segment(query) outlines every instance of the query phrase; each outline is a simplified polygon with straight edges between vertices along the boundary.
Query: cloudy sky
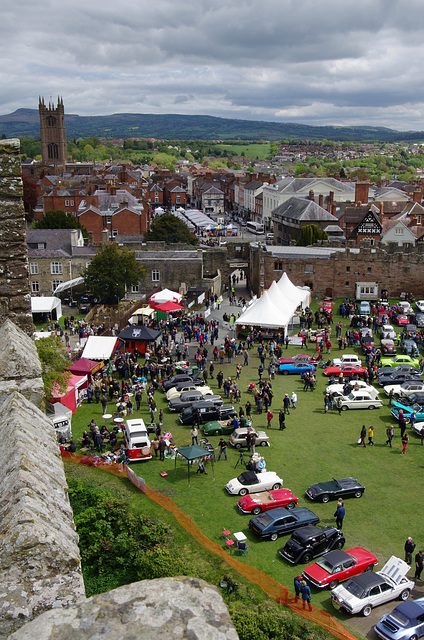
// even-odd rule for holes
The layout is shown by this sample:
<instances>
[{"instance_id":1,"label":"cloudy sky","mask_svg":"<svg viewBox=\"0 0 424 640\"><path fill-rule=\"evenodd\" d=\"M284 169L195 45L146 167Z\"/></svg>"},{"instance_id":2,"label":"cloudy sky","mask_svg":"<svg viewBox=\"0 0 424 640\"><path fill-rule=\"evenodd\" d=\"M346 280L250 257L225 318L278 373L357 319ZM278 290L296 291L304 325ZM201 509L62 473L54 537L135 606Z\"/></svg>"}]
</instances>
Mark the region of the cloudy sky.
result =
<instances>
[{"instance_id":1,"label":"cloudy sky","mask_svg":"<svg viewBox=\"0 0 424 640\"><path fill-rule=\"evenodd\" d=\"M422 0L168 0L2 0L0 17L0 114L7 114L20 107L37 108L39 95L56 100L59 94L63 97L66 112L82 115L101 115L120 112L200 114L258 120L330 124L386 126L400 130L423 130L424 86L423 81L424 13Z\"/></svg>"}]
</instances>

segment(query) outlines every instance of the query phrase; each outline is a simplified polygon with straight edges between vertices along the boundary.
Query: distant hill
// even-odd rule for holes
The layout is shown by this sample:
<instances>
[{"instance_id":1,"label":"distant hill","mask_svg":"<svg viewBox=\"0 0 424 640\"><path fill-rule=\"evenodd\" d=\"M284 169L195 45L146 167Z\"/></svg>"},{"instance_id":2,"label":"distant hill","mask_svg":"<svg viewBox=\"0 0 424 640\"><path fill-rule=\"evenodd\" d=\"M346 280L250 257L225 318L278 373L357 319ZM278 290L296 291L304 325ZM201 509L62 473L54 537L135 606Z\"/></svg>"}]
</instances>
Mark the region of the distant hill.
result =
<instances>
[{"instance_id":1,"label":"distant hill","mask_svg":"<svg viewBox=\"0 0 424 640\"><path fill-rule=\"evenodd\" d=\"M247 140L278 140L286 138L320 140L324 138L329 140L354 142L369 141L393 142L400 141L424 141L424 132L402 132L382 127L358 127L314 126L301 124L229 119L209 116L179 115L174 114L164 115L122 113L103 116L80 116L73 114L65 114L67 138L92 137L90 136L115 138L144 137L174 139L232 140L236 139ZM0 134L9 137L30 137L39 138L39 117L37 109L18 109L12 114L0 116Z\"/></svg>"}]
</instances>

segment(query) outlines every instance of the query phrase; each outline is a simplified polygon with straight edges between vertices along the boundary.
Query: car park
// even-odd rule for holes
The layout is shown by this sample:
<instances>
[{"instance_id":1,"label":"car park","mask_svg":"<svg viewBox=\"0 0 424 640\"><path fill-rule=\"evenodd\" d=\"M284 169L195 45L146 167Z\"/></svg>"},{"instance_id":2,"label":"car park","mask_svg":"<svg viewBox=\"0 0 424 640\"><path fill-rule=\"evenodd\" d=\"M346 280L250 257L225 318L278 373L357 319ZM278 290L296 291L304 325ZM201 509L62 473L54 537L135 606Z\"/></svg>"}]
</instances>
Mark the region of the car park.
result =
<instances>
[{"instance_id":1,"label":"car park","mask_svg":"<svg viewBox=\"0 0 424 640\"><path fill-rule=\"evenodd\" d=\"M238 449L242 448L247 446L247 434L250 432L251 435L256 437L256 446L269 446L269 437L265 431L257 431L251 427L239 427L234 430L230 436L229 441L230 445Z\"/></svg>"},{"instance_id":2,"label":"car park","mask_svg":"<svg viewBox=\"0 0 424 640\"><path fill-rule=\"evenodd\" d=\"M376 388L362 380L356 380L349 383L349 393L353 390L359 390L367 392L373 399L379 399L379 392ZM344 391L346 388L345 384L336 383L326 386L326 393L332 393L334 397L345 396Z\"/></svg>"},{"instance_id":3,"label":"car park","mask_svg":"<svg viewBox=\"0 0 424 640\"><path fill-rule=\"evenodd\" d=\"M223 403L222 396L214 394L210 395L208 394L204 396L201 392L197 391L188 391L182 393L178 396L171 399L168 404L168 409L173 412L181 412L185 408L191 406L193 403L201 401L204 399L220 407Z\"/></svg>"},{"instance_id":4,"label":"car park","mask_svg":"<svg viewBox=\"0 0 424 640\"><path fill-rule=\"evenodd\" d=\"M365 487L358 482L355 478L349 477L348 478L338 479L334 478L328 482L318 483L310 486L305 493L308 498L315 501L319 501L326 503L330 500L352 497L359 498L362 496L365 491Z\"/></svg>"},{"instance_id":5,"label":"car park","mask_svg":"<svg viewBox=\"0 0 424 640\"><path fill-rule=\"evenodd\" d=\"M269 471L258 473L251 471L245 471L236 478L233 479L228 482L225 487L229 494L242 496L254 492L254 493L263 491L279 489L283 484L283 480L274 472Z\"/></svg>"},{"instance_id":6,"label":"car park","mask_svg":"<svg viewBox=\"0 0 424 640\"><path fill-rule=\"evenodd\" d=\"M424 598L422 597L413 601L408 600L400 603L392 612L384 614L377 624L374 626L374 630L377 635L384 640L417 640L424 635Z\"/></svg>"},{"instance_id":7,"label":"car park","mask_svg":"<svg viewBox=\"0 0 424 640\"><path fill-rule=\"evenodd\" d=\"M269 538L274 542L281 535L291 533L296 529L303 526L317 524L320 520L318 516L308 509L304 507L298 507L293 509L278 508L259 515L253 518L249 522L249 527L256 535L262 539Z\"/></svg>"},{"instance_id":8,"label":"car park","mask_svg":"<svg viewBox=\"0 0 424 640\"><path fill-rule=\"evenodd\" d=\"M381 363L382 367L388 366L393 367L397 367L395 366L405 364L407 365L411 365L412 367L419 368L419 358L413 358L407 355L397 355L392 358L381 358Z\"/></svg>"},{"instance_id":9,"label":"car park","mask_svg":"<svg viewBox=\"0 0 424 640\"><path fill-rule=\"evenodd\" d=\"M125 421L123 431L124 439L128 460L130 462L146 461L152 459L151 445L145 423L140 417L136 419L128 420Z\"/></svg>"},{"instance_id":10,"label":"car park","mask_svg":"<svg viewBox=\"0 0 424 640\"><path fill-rule=\"evenodd\" d=\"M380 344L381 351L383 355L387 355L392 356L397 353L397 350L394 341L391 339L382 338Z\"/></svg>"},{"instance_id":11,"label":"car park","mask_svg":"<svg viewBox=\"0 0 424 640\"><path fill-rule=\"evenodd\" d=\"M295 531L285 545L279 552L281 557L293 564L308 563L314 558L318 557L334 549L341 549L345 543L345 539L341 531L334 527L329 526L321 528L314 526L307 526Z\"/></svg>"},{"instance_id":12,"label":"car park","mask_svg":"<svg viewBox=\"0 0 424 640\"><path fill-rule=\"evenodd\" d=\"M279 489L268 491L264 491L257 493L249 494L240 498L237 505L240 512L244 514L249 514L258 515L263 512L278 508L283 508L292 509L297 505L298 500L289 489L284 489Z\"/></svg>"},{"instance_id":13,"label":"car park","mask_svg":"<svg viewBox=\"0 0 424 640\"><path fill-rule=\"evenodd\" d=\"M337 586L331 593L332 601L335 608L343 610L351 614L361 613L365 616L369 616L373 608L397 598L404 600L408 599L411 591L416 585L405 576L411 567L402 560L393 555L379 572L367 572L350 579L345 584Z\"/></svg>"},{"instance_id":14,"label":"car park","mask_svg":"<svg viewBox=\"0 0 424 640\"><path fill-rule=\"evenodd\" d=\"M384 387L384 391L387 396L391 395L390 394L391 390L393 390L393 397L396 398L402 397L409 396L417 392L424 392L424 382L421 380L408 380L399 385L388 385Z\"/></svg>"},{"instance_id":15,"label":"car park","mask_svg":"<svg viewBox=\"0 0 424 640\"><path fill-rule=\"evenodd\" d=\"M343 364L334 366L327 367L324 371L324 375L329 376L334 376L339 377L341 374L344 377L352 377L357 376L359 377L363 375L365 371L364 367L355 365L347 364Z\"/></svg>"},{"instance_id":16,"label":"car park","mask_svg":"<svg viewBox=\"0 0 424 640\"><path fill-rule=\"evenodd\" d=\"M347 396L343 396L341 399L341 410L344 411L350 409L367 409L372 410L379 407L383 406L382 400L372 397L370 393L362 389L357 391L353 391Z\"/></svg>"},{"instance_id":17,"label":"car park","mask_svg":"<svg viewBox=\"0 0 424 640\"><path fill-rule=\"evenodd\" d=\"M306 372L315 372L315 366L307 362L297 362L293 363L286 363L278 365L278 372L284 375L293 374L302 374Z\"/></svg>"},{"instance_id":18,"label":"car park","mask_svg":"<svg viewBox=\"0 0 424 640\"><path fill-rule=\"evenodd\" d=\"M377 558L370 552L360 547L356 547L346 551L338 550L331 551L325 554L316 562L305 569L302 574L305 579L316 587L321 588L329 587L331 589L335 588L339 583L367 571L372 571L374 567L378 564Z\"/></svg>"}]
</instances>

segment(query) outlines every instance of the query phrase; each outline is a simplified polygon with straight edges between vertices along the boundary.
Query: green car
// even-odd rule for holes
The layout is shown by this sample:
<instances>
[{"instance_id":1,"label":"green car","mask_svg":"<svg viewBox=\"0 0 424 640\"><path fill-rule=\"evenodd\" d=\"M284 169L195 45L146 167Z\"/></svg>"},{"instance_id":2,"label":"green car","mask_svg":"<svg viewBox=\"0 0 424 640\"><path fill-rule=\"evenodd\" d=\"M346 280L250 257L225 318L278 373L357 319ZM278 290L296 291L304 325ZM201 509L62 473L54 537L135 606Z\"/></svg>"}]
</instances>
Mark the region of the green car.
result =
<instances>
[{"instance_id":1,"label":"green car","mask_svg":"<svg viewBox=\"0 0 424 640\"><path fill-rule=\"evenodd\" d=\"M216 435L229 435L233 432L235 428L232 423L232 421L212 421L206 423L202 428L205 436ZM251 422L245 418L239 418L239 426L246 427L251 426Z\"/></svg>"},{"instance_id":2,"label":"green car","mask_svg":"<svg viewBox=\"0 0 424 640\"><path fill-rule=\"evenodd\" d=\"M419 368L419 358L413 358L407 355L399 355L389 358L381 358L381 367L387 366L394 367L405 364L410 365L414 367Z\"/></svg>"}]
</instances>

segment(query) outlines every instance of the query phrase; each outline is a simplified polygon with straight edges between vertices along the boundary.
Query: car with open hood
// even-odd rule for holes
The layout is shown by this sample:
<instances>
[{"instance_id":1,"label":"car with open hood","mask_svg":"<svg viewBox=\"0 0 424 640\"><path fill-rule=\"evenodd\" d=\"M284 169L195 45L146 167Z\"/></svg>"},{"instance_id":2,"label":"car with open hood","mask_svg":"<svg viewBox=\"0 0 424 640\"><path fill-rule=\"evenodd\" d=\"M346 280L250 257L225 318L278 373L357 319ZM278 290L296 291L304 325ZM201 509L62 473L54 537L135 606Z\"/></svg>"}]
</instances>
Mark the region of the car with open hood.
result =
<instances>
[{"instance_id":1,"label":"car with open hood","mask_svg":"<svg viewBox=\"0 0 424 640\"><path fill-rule=\"evenodd\" d=\"M275 472L269 471L258 473L251 471L245 471L236 478L234 478L227 483L225 487L229 494L243 496L253 492L257 492L279 489L283 484L283 480Z\"/></svg>"},{"instance_id":2,"label":"car with open hood","mask_svg":"<svg viewBox=\"0 0 424 640\"><path fill-rule=\"evenodd\" d=\"M367 571L372 571L374 567L378 564L377 558L370 552L360 547L356 547L346 551L340 550L334 550L324 554L318 561L304 569L302 576L308 581L316 587L333 589L341 582Z\"/></svg>"},{"instance_id":3,"label":"car with open hood","mask_svg":"<svg viewBox=\"0 0 424 640\"><path fill-rule=\"evenodd\" d=\"M358 482L355 478L349 477L348 478L338 479L333 478L333 479L327 482L317 483L308 488L305 493L308 498L315 501L319 501L326 503L330 500L342 498L344 499L350 497L360 498L365 491L365 487Z\"/></svg>"},{"instance_id":4,"label":"car with open hood","mask_svg":"<svg viewBox=\"0 0 424 640\"><path fill-rule=\"evenodd\" d=\"M414 601L405 601L396 606L392 612L384 614L377 624L374 626L374 630L377 635L384 640L417 640L424 635L424 596Z\"/></svg>"},{"instance_id":5,"label":"car with open hood","mask_svg":"<svg viewBox=\"0 0 424 640\"><path fill-rule=\"evenodd\" d=\"M386 563L380 572L367 572L350 579L345 583L332 590L331 595L333 606L338 609L342 609L351 614L361 613L365 616L369 616L373 608L392 600L398 598L404 601L408 599L411 591L415 586L414 582L408 579L406 575L410 569L409 565L399 558L392 556Z\"/></svg>"}]
</instances>

